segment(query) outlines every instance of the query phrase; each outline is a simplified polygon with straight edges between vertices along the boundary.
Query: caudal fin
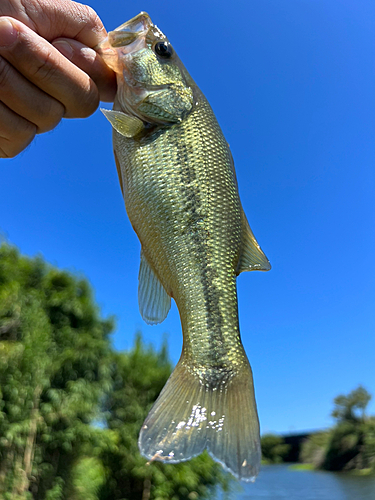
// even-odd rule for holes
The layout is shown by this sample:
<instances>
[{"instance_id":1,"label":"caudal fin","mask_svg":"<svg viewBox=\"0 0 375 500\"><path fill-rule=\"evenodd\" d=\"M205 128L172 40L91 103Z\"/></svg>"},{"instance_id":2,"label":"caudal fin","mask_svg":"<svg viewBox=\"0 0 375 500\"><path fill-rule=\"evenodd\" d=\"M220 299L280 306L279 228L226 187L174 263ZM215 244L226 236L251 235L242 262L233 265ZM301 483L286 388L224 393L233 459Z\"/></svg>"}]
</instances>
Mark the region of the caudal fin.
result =
<instances>
[{"instance_id":1,"label":"caudal fin","mask_svg":"<svg viewBox=\"0 0 375 500\"><path fill-rule=\"evenodd\" d=\"M207 449L212 457L239 479L252 482L258 474L261 456L259 425L255 401L251 369L248 363L224 382L213 384L211 380L223 380L219 370L216 377L210 372L210 381L196 375L180 360L147 417L141 429L138 445L142 455L149 459L175 463L188 460Z\"/></svg>"}]
</instances>

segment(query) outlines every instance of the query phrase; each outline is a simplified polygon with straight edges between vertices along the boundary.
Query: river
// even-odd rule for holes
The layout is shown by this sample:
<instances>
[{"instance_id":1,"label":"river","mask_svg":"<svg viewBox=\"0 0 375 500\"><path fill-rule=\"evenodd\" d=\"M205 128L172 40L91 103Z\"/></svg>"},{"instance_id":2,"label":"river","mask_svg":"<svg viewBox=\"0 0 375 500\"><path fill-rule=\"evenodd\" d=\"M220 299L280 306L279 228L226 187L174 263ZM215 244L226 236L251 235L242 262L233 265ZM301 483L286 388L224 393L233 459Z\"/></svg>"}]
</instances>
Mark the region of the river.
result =
<instances>
[{"instance_id":1,"label":"river","mask_svg":"<svg viewBox=\"0 0 375 500\"><path fill-rule=\"evenodd\" d=\"M229 495L229 500L375 500L375 476L355 476L350 474L315 471L292 470L286 465L271 465L262 467L261 472L255 483L243 483L240 490ZM219 495L218 499L224 500L225 496Z\"/></svg>"}]
</instances>

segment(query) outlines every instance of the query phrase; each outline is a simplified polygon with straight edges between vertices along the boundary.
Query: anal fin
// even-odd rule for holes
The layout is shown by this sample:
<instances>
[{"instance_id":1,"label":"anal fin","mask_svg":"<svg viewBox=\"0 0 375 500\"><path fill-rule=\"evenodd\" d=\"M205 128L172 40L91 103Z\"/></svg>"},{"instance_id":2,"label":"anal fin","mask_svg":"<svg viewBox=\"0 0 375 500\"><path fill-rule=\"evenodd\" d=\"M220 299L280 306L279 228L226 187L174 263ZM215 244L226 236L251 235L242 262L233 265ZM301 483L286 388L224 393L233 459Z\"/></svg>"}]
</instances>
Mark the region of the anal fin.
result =
<instances>
[{"instance_id":1,"label":"anal fin","mask_svg":"<svg viewBox=\"0 0 375 500\"><path fill-rule=\"evenodd\" d=\"M237 275L244 271L251 271L255 270L266 271L270 270L271 266L269 261L260 247L251 229L245 214L242 209L242 248L240 259L236 271Z\"/></svg>"},{"instance_id":2,"label":"anal fin","mask_svg":"<svg viewBox=\"0 0 375 500\"><path fill-rule=\"evenodd\" d=\"M139 274L138 299L140 312L143 319L149 324L155 324L160 323L167 317L171 304L171 299L148 262L142 250L141 253L141 260Z\"/></svg>"}]
</instances>

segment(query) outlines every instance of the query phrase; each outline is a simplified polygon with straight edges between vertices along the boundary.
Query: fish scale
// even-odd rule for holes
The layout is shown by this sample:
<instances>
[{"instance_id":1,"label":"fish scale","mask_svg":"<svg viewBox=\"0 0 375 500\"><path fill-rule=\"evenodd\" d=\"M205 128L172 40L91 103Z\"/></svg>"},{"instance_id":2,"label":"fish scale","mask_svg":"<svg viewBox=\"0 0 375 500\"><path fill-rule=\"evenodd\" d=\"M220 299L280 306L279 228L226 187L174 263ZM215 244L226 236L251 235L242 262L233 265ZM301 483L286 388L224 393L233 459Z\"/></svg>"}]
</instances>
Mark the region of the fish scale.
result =
<instances>
[{"instance_id":1,"label":"fish scale","mask_svg":"<svg viewBox=\"0 0 375 500\"><path fill-rule=\"evenodd\" d=\"M241 206L231 152L209 104L178 58L165 35L153 25L148 15L142 13L109 34L110 42L105 42L99 49L107 63L117 72L118 90L113 111L102 110L114 127L113 138L115 157L128 215L142 246L139 279L139 303L142 316L151 324L161 322L168 314L171 298L175 299L180 315L183 334L183 348L180 360L145 421L140 433L139 446L141 453L149 459L174 463L187 460L207 449L212 456L237 477L246 481L253 480L258 473L261 453L258 421L251 368L241 342L238 317L236 278L240 272L248 270L269 270L270 264L255 239Z\"/></svg>"},{"instance_id":2,"label":"fish scale","mask_svg":"<svg viewBox=\"0 0 375 500\"><path fill-rule=\"evenodd\" d=\"M215 118L205 98L201 95L199 104L182 124L166 129L164 133L134 141L115 137L115 147L120 163L123 167L123 185L131 187L125 194L126 205L130 220L141 242L147 242L147 255L164 287L175 299L180 312L186 347L195 363L201 363L200 358L209 352L217 365L223 364L220 353L232 350L231 345L239 345L238 338L232 334L225 337L225 331L238 332L238 319L232 310L236 302L236 291L232 283L235 277L234 263L239 254L241 235L240 203L235 188L225 139L217 140L218 128L213 125ZM213 152L202 147L206 142L219 145ZM173 257L170 251L171 247L179 250ZM212 279L211 270L215 270L216 280ZM214 329L221 322L223 330ZM199 220L200 224L194 224L194 219ZM227 167L218 169L217 164ZM118 139L123 147L116 145ZM228 239L227 246L222 244Z\"/></svg>"}]
</instances>

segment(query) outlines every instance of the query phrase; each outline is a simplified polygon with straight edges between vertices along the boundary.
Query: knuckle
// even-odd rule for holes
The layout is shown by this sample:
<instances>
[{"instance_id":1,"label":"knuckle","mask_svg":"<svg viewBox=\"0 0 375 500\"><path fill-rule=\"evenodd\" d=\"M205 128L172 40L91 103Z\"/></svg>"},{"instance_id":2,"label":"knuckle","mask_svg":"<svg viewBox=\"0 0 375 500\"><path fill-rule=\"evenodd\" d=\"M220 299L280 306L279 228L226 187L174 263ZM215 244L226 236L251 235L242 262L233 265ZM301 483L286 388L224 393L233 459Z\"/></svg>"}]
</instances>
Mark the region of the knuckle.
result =
<instances>
[{"instance_id":1,"label":"knuckle","mask_svg":"<svg viewBox=\"0 0 375 500\"><path fill-rule=\"evenodd\" d=\"M37 124L37 134L47 132L53 129L59 124L65 113L65 108L60 102L53 99L48 99L48 105L44 108L40 114L40 118Z\"/></svg>"},{"instance_id":2,"label":"knuckle","mask_svg":"<svg viewBox=\"0 0 375 500\"><path fill-rule=\"evenodd\" d=\"M7 151L6 144L5 145L3 144L4 140L2 138L0 141L0 158L6 159L14 157L15 155L14 156L10 155Z\"/></svg>"},{"instance_id":3,"label":"knuckle","mask_svg":"<svg viewBox=\"0 0 375 500\"><path fill-rule=\"evenodd\" d=\"M99 105L99 97L94 95L91 95L89 100L88 100L86 105L83 109L82 116L80 117L85 118L90 116L95 112Z\"/></svg>"},{"instance_id":4,"label":"knuckle","mask_svg":"<svg viewBox=\"0 0 375 500\"><path fill-rule=\"evenodd\" d=\"M83 6L85 7L86 14L88 19L91 20L92 24L96 25L97 24L101 24L101 21L98 15L94 9L90 6L88 5Z\"/></svg>"},{"instance_id":5,"label":"knuckle","mask_svg":"<svg viewBox=\"0 0 375 500\"><path fill-rule=\"evenodd\" d=\"M36 133L36 126L30 123L29 126L25 126L24 128L17 128L17 133L11 139L1 138L0 143L0 158L14 158L26 148L31 142L34 138Z\"/></svg>"},{"instance_id":6,"label":"knuckle","mask_svg":"<svg viewBox=\"0 0 375 500\"><path fill-rule=\"evenodd\" d=\"M102 22L100 18L96 12L91 6L87 5L81 5L80 8L83 9L84 15L85 13L86 23L88 24L94 29L101 30L103 26Z\"/></svg>"},{"instance_id":7,"label":"knuckle","mask_svg":"<svg viewBox=\"0 0 375 500\"><path fill-rule=\"evenodd\" d=\"M30 77L36 79L40 83L52 80L57 73L58 69L55 63L52 50L46 47L44 51L42 49L39 60L35 62L32 68L30 68Z\"/></svg>"},{"instance_id":8,"label":"knuckle","mask_svg":"<svg viewBox=\"0 0 375 500\"><path fill-rule=\"evenodd\" d=\"M0 55L0 88L2 88L8 84L11 77L11 73L12 69L10 64L2 57Z\"/></svg>"},{"instance_id":9,"label":"knuckle","mask_svg":"<svg viewBox=\"0 0 375 500\"><path fill-rule=\"evenodd\" d=\"M17 141L15 145L15 148L21 148L21 151L33 140L37 132L37 127L33 123L25 121L25 122L22 127L17 128Z\"/></svg>"},{"instance_id":10,"label":"knuckle","mask_svg":"<svg viewBox=\"0 0 375 500\"><path fill-rule=\"evenodd\" d=\"M95 85L92 81L92 84L90 83L88 88L80 93L80 98L76 100L74 104L67 108L65 115L66 118L87 118L95 112L99 105L99 93Z\"/></svg>"},{"instance_id":11,"label":"knuckle","mask_svg":"<svg viewBox=\"0 0 375 500\"><path fill-rule=\"evenodd\" d=\"M12 157L8 155L5 150L2 146L2 145L0 141L0 158L7 159Z\"/></svg>"},{"instance_id":12,"label":"knuckle","mask_svg":"<svg viewBox=\"0 0 375 500\"><path fill-rule=\"evenodd\" d=\"M100 40L104 38L105 28L100 18L94 9L87 5L83 5L79 3L72 2L72 7L75 12L76 16L80 21L80 30L75 39L82 41L86 45L90 47L94 47Z\"/></svg>"}]
</instances>

